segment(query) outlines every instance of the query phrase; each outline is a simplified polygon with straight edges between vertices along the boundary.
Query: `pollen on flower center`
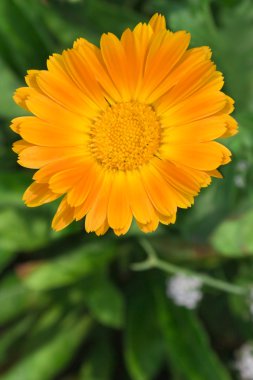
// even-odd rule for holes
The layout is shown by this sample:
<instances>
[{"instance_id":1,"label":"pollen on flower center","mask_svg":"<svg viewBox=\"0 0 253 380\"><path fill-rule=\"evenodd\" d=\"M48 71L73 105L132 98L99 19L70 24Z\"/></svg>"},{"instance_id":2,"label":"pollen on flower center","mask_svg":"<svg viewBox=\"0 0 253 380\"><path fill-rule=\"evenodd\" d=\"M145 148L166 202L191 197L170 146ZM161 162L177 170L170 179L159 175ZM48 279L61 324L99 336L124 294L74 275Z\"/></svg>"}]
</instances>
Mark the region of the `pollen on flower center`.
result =
<instances>
[{"instance_id":1,"label":"pollen on flower center","mask_svg":"<svg viewBox=\"0 0 253 380\"><path fill-rule=\"evenodd\" d=\"M137 168L148 162L152 158L159 148L160 144L160 138L161 128L155 112L151 106L135 102L127 102L113 105L107 108L94 123L91 129L91 140L90 145L93 156L101 165L109 169L124 170L132 170Z\"/></svg>"}]
</instances>

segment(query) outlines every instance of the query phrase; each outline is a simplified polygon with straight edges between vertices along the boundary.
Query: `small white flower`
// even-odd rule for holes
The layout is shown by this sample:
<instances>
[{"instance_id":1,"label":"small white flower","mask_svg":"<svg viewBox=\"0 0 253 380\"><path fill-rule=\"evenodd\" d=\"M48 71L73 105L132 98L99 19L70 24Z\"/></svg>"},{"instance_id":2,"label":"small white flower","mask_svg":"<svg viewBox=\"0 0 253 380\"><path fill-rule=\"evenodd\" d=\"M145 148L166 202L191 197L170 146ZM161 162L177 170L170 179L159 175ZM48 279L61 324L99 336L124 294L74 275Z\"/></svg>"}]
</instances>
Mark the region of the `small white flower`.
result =
<instances>
[{"instance_id":1,"label":"small white flower","mask_svg":"<svg viewBox=\"0 0 253 380\"><path fill-rule=\"evenodd\" d=\"M247 161L245 160L240 160L236 165L236 170L239 172L246 172L248 168L249 165Z\"/></svg>"},{"instance_id":2,"label":"small white flower","mask_svg":"<svg viewBox=\"0 0 253 380\"><path fill-rule=\"evenodd\" d=\"M202 285L202 281L198 278L193 276L189 276L184 274L179 274L170 278L167 282L167 288L166 290L167 296L171 298L176 305L183 306L189 309L194 309L198 304L202 298L203 294L201 290Z\"/></svg>"},{"instance_id":3,"label":"small white flower","mask_svg":"<svg viewBox=\"0 0 253 380\"><path fill-rule=\"evenodd\" d=\"M236 358L235 367L239 373L240 375L240 380L253 380L253 345L250 343L245 343L236 353Z\"/></svg>"},{"instance_id":4,"label":"small white flower","mask_svg":"<svg viewBox=\"0 0 253 380\"><path fill-rule=\"evenodd\" d=\"M238 174L234 176L234 182L236 187L241 188L245 188L246 186L246 182L244 176L240 174Z\"/></svg>"},{"instance_id":5,"label":"small white flower","mask_svg":"<svg viewBox=\"0 0 253 380\"><path fill-rule=\"evenodd\" d=\"M248 300L250 312L253 317L253 288L252 286L249 292L249 298Z\"/></svg>"}]
</instances>

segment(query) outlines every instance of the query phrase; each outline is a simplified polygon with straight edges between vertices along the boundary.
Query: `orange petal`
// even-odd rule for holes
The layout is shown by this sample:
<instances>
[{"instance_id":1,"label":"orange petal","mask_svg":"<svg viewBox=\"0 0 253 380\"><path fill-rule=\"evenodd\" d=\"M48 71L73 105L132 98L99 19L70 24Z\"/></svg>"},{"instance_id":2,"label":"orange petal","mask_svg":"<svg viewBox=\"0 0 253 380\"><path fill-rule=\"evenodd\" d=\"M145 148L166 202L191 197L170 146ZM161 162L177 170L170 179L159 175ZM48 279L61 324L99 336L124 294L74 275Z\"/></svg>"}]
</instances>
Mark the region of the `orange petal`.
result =
<instances>
[{"instance_id":1,"label":"orange petal","mask_svg":"<svg viewBox=\"0 0 253 380\"><path fill-rule=\"evenodd\" d=\"M15 133L19 134L20 132L20 125L23 121L28 120L26 119L30 117L28 116L24 116L20 117L17 117L15 118L11 121L12 125L11 123L10 127Z\"/></svg>"},{"instance_id":2,"label":"orange petal","mask_svg":"<svg viewBox=\"0 0 253 380\"><path fill-rule=\"evenodd\" d=\"M138 101L142 102L146 101L149 96L171 71L183 55L187 49L190 39L190 35L183 31L174 33L168 32L161 32L157 34L154 34L149 50L146 61L145 69L142 87L138 97Z\"/></svg>"},{"instance_id":3,"label":"orange petal","mask_svg":"<svg viewBox=\"0 0 253 380\"><path fill-rule=\"evenodd\" d=\"M210 175L210 176L218 178L223 178L223 175L217 170L214 170L206 172Z\"/></svg>"},{"instance_id":4,"label":"orange petal","mask_svg":"<svg viewBox=\"0 0 253 380\"><path fill-rule=\"evenodd\" d=\"M71 208L68 204L65 196L61 202L53 219L52 224L52 228L56 231L57 231L61 230L67 226L73 221L74 217L74 208Z\"/></svg>"},{"instance_id":5,"label":"orange petal","mask_svg":"<svg viewBox=\"0 0 253 380\"><path fill-rule=\"evenodd\" d=\"M22 166L33 169L37 169L52 162L52 161L56 161L62 158L80 155L84 154L82 153L83 149L78 147L49 147L31 146L25 149L20 152L19 157L18 163Z\"/></svg>"},{"instance_id":6,"label":"orange petal","mask_svg":"<svg viewBox=\"0 0 253 380\"><path fill-rule=\"evenodd\" d=\"M207 83L209 87L209 91L219 90L223 84L223 79L220 73L215 73L215 65L209 60L203 60L205 61L200 61L198 65L194 65L191 70L186 70L185 76L181 76L180 80L176 84L176 85L161 98L156 102L157 106L159 105L160 112L162 112L162 109L170 108L174 105L180 102L190 96L206 87ZM214 81L216 85L217 75L220 81L220 86L217 88L212 86Z\"/></svg>"},{"instance_id":7,"label":"orange petal","mask_svg":"<svg viewBox=\"0 0 253 380\"><path fill-rule=\"evenodd\" d=\"M238 133L238 124L234 118L229 115L224 115L223 117L225 122L226 130L222 136L220 136L224 138L232 136Z\"/></svg>"},{"instance_id":8,"label":"orange petal","mask_svg":"<svg viewBox=\"0 0 253 380\"><path fill-rule=\"evenodd\" d=\"M32 90L30 88L26 87L21 87L16 90L13 96L13 99L16 103L18 105L28 111L29 111L29 108L27 106L26 102L31 94Z\"/></svg>"},{"instance_id":9,"label":"orange petal","mask_svg":"<svg viewBox=\"0 0 253 380\"><path fill-rule=\"evenodd\" d=\"M200 170L212 170L217 168L217 167L230 161L230 151L220 144L212 141L213 142L201 143L197 144L197 143L177 145L169 145L162 150L161 156L175 163L177 163L194 168Z\"/></svg>"},{"instance_id":10,"label":"orange petal","mask_svg":"<svg viewBox=\"0 0 253 380\"><path fill-rule=\"evenodd\" d=\"M104 177L104 171L99 167L97 167L96 170L97 172L93 179L91 187L87 195L86 199L84 199L83 203L76 207L75 210L75 219L78 220L82 219L91 209L95 203L100 192Z\"/></svg>"},{"instance_id":11,"label":"orange petal","mask_svg":"<svg viewBox=\"0 0 253 380\"><path fill-rule=\"evenodd\" d=\"M185 208L190 207L193 203L193 196L197 194L199 190L201 185L196 186L195 181L190 177L181 171L183 174L180 178L178 168L174 168L169 162L162 161L157 159L158 160L154 160L153 165L155 166L156 170L160 175L167 183L178 207ZM192 186L193 187L195 191L192 190Z\"/></svg>"},{"instance_id":12,"label":"orange petal","mask_svg":"<svg viewBox=\"0 0 253 380\"><path fill-rule=\"evenodd\" d=\"M143 224L146 224L152 221L155 217L155 212L152 204L147 194L145 189L139 171L129 171L126 173L127 185L127 192L132 212L137 221Z\"/></svg>"},{"instance_id":13,"label":"orange petal","mask_svg":"<svg viewBox=\"0 0 253 380\"><path fill-rule=\"evenodd\" d=\"M95 232L97 236L99 236L103 235L107 232L109 228L108 221L106 220Z\"/></svg>"},{"instance_id":14,"label":"orange petal","mask_svg":"<svg viewBox=\"0 0 253 380\"><path fill-rule=\"evenodd\" d=\"M131 97L131 94L129 90L127 71L128 61L125 52L121 43L115 35L111 33L103 34L100 42L102 57L109 74L113 81L115 86L120 94L122 101L129 101Z\"/></svg>"},{"instance_id":15,"label":"orange petal","mask_svg":"<svg viewBox=\"0 0 253 380\"><path fill-rule=\"evenodd\" d=\"M41 72L41 70L28 70L27 73L26 77L25 75L25 80L27 84L30 88L32 88L38 92L38 93L43 94L37 83L37 78L38 76Z\"/></svg>"},{"instance_id":16,"label":"orange petal","mask_svg":"<svg viewBox=\"0 0 253 380\"><path fill-rule=\"evenodd\" d=\"M76 130L72 127L64 129L61 124L55 124L53 125L46 122L37 118L37 117L30 116L19 124L19 134L28 142L36 145L52 147L62 147L86 145L89 139L89 137L85 130Z\"/></svg>"},{"instance_id":17,"label":"orange petal","mask_svg":"<svg viewBox=\"0 0 253 380\"><path fill-rule=\"evenodd\" d=\"M151 221L149 223L143 224L137 221L137 224L138 226L143 232L148 233L152 232L156 230L159 224L159 218L155 215Z\"/></svg>"},{"instance_id":18,"label":"orange petal","mask_svg":"<svg viewBox=\"0 0 253 380\"><path fill-rule=\"evenodd\" d=\"M83 155L78 155L74 156L62 158L61 158L48 164L44 166L35 173L33 177L34 180L39 183L45 183L49 182L50 178L54 175L64 170L68 169L72 169L76 167L80 167L86 163L87 159L88 158Z\"/></svg>"},{"instance_id":19,"label":"orange petal","mask_svg":"<svg viewBox=\"0 0 253 380\"><path fill-rule=\"evenodd\" d=\"M124 69L126 75L127 85L128 91L132 99L136 100L138 98L140 90L142 85L143 77L145 66L146 59L150 46L153 36L153 31L151 26L146 24L139 23L132 32L129 28L125 30L121 37L121 42L126 58Z\"/></svg>"},{"instance_id":20,"label":"orange petal","mask_svg":"<svg viewBox=\"0 0 253 380\"><path fill-rule=\"evenodd\" d=\"M19 140L13 143L12 149L15 153L19 154L25 149L33 146L33 145L27 142L22 139L20 140Z\"/></svg>"},{"instance_id":21,"label":"orange petal","mask_svg":"<svg viewBox=\"0 0 253 380\"><path fill-rule=\"evenodd\" d=\"M203 119L195 121L179 126L167 128L164 131L162 141L165 144L174 144L193 143L209 141L217 138L222 136L226 131L226 126L224 120L220 117L211 117L209 118Z\"/></svg>"},{"instance_id":22,"label":"orange petal","mask_svg":"<svg viewBox=\"0 0 253 380\"><path fill-rule=\"evenodd\" d=\"M23 195L23 199L25 203L28 207L36 207L46 203L48 203L58 198L61 195L53 193L50 189L49 189L47 184L39 184L35 182L33 182L27 189Z\"/></svg>"},{"instance_id":23,"label":"orange petal","mask_svg":"<svg viewBox=\"0 0 253 380\"><path fill-rule=\"evenodd\" d=\"M65 67L69 75L72 79L75 84L80 88L82 92L98 106L100 110L107 108L108 104L105 98L105 93L100 86L92 72L91 67L87 65L83 58L76 49L72 49L67 51L63 52L63 56Z\"/></svg>"},{"instance_id":24,"label":"orange petal","mask_svg":"<svg viewBox=\"0 0 253 380\"><path fill-rule=\"evenodd\" d=\"M63 130L76 130L83 131L88 129L90 125L90 120L66 109L55 102L51 100L47 97L40 94L35 94L29 98L26 103L30 111L39 118L53 125L60 125Z\"/></svg>"},{"instance_id":25,"label":"orange petal","mask_svg":"<svg viewBox=\"0 0 253 380\"><path fill-rule=\"evenodd\" d=\"M99 175L100 169L97 164L90 160L88 160L78 169L79 173L78 176L78 180L73 183L69 192L67 196L68 202L72 207L77 207L84 203L88 196L93 186L95 180ZM81 178L80 176L81 173Z\"/></svg>"},{"instance_id":26,"label":"orange petal","mask_svg":"<svg viewBox=\"0 0 253 380\"><path fill-rule=\"evenodd\" d=\"M114 174L108 206L108 222L109 226L115 230L120 234L120 230L124 230L125 228L129 228L131 223L132 218L132 214L130 208L129 201L126 188L126 178L125 173L119 171Z\"/></svg>"},{"instance_id":27,"label":"orange petal","mask_svg":"<svg viewBox=\"0 0 253 380\"><path fill-rule=\"evenodd\" d=\"M160 31L162 30L166 30L166 21L164 16L160 14L156 13L151 17L149 23L155 33Z\"/></svg>"},{"instance_id":28,"label":"orange petal","mask_svg":"<svg viewBox=\"0 0 253 380\"><path fill-rule=\"evenodd\" d=\"M96 115L99 110L98 106L92 101L90 97L84 94L73 82L71 78L55 74L48 71L41 71L37 78L38 85L45 95L62 106L70 111L74 112L86 118L88 115L91 119Z\"/></svg>"},{"instance_id":29,"label":"orange petal","mask_svg":"<svg viewBox=\"0 0 253 380\"><path fill-rule=\"evenodd\" d=\"M142 179L147 193L155 209L160 213L168 216L174 214L177 209L177 205L173 193L161 175L159 175L153 166L153 164L149 164L142 168L141 173Z\"/></svg>"},{"instance_id":30,"label":"orange petal","mask_svg":"<svg viewBox=\"0 0 253 380\"><path fill-rule=\"evenodd\" d=\"M203 91L198 93L195 95L191 96L185 100L170 108L165 112L161 110L158 105L157 110L158 115L161 116L161 120L163 125L169 126L173 126L185 124L193 121L198 120L209 117L216 114L224 108L227 102L226 96L221 92L207 92Z\"/></svg>"},{"instance_id":31,"label":"orange petal","mask_svg":"<svg viewBox=\"0 0 253 380\"><path fill-rule=\"evenodd\" d=\"M79 166L64 170L59 172L51 177L49 181L49 187L53 192L57 193L62 194L70 190L71 189L76 188L75 186L77 183L77 188L79 188L79 184L81 179L83 178L83 174L82 169L82 165L79 165ZM73 205L69 203L69 199L68 202L72 207Z\"/></svg>"},{"instance_id":32,"label":"orange petal","mask_svg":"<svg viewBox=\"0 0 253 380\"><path fill-rule=\"evenodd\" d=\"M166 225L170 224L174 224L176 221L176 212L174 215L170 216L165 216L161 214L160 215L157 211L158 218L159 216L159 220L162 224Z\"/></svg>"},{"instance_id":33,"label":"orange petal","mask_svg":"<svg viewBox=\"0 0 253 380\"><path fill-rule=\"evenodd\" d=\"M75 42L74 47L79 53L87 66L91 69L93 74L96 79L100 84L106 93L106 98L110 100L116 101L120 101L121 97L119 93L111 79L105 67L103 62L101 53L99 49L94 45L90 43L86 40L81 38Z\"/></svg>"},{"instance_id":34,"label":"orange petal","mask_svg":"<svg viewBox=\"0 0 253 380\"><path fill-rule=\"evenodd\" d=\"M204 61L210 59L210 49L206 47L202 47L198 48L193 48L186 51L181 58L164 79L151 93L147 98L147 102L150 103L156 102L156 101L178 83L185 77L190 77L190 73L198 66Z\"/></svg>"},{"instance_id":35,"label":"orange petal","mask_svg":"<svg viewBox=\"0 0 253 380\"><path fill-rule=\"evenodd\" d=\"M103 182L100 190L94 203L86 216L85 224L85 228L87 232L95 231L97 232L104 224L108 225L107 220L107 213L109 198L110 194L113 175L109 172L105 172Z\"/></svg>"}]
</instances>

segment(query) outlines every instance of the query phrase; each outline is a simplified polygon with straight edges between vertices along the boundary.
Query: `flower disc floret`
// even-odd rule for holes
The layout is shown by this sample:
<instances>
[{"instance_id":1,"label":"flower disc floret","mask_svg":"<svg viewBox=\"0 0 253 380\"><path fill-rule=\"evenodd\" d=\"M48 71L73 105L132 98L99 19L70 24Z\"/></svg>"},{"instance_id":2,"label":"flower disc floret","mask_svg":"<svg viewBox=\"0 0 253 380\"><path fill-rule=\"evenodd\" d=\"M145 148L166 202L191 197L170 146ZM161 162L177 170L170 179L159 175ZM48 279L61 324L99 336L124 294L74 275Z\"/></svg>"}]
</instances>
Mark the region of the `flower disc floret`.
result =
<instances>
[{"instance_id":1,"label":"flower disc floret","mask_svg":"<svg viewBox=\"0 0 253 380\"><path fill-rule=\"evenodd\" d=\"M109 169L124 170L122 171L138 169L144 164L149 162L158 150L160 143L160 125L155 112L151 106L135 102L128 102L124 103L119 103L108 107L97 119L91 129L91 140L90 145L92 154L97 161L105 168Z\"/></svg>"}]
</instances>

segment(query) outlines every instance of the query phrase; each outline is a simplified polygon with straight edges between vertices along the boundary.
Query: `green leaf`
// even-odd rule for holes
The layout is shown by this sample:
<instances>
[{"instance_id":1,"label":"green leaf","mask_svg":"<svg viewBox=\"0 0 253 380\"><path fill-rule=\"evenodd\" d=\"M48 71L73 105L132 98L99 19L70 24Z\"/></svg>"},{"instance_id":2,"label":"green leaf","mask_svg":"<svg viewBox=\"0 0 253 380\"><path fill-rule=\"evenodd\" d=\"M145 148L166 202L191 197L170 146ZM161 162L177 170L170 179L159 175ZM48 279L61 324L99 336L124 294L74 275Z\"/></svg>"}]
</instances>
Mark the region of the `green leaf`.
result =
<instances>
[{"instance_id":1,"label":"green leaf","mask_svg":"<svg viewBox=\"0 0 253 380\"><path fill-rule=\"evenodd\" d=\"M154 301L149 284L149 276L145 274L146 275L140 275L133 281L128 295L127 316L125 334L124 341L125 339L124 351L125 359L128 371L132 380L146 380L153 379L160 367L164 356L164 348L161 335L158 329L156 317L154 311Z\"/></svg>"},{"instance_id":2,"label":"green leaf","mask_svg":"<svg viewBox=\"0 0 253 380\"><path fill-rule=\"evenodd\" d=\"M33 316L28 316L14 324L13 326L7 329L7 331L0 335L0 363L2 363L6 360L8 359L10 348L13 351L16 341L21 339L26 336L34 320Z\"/></svg>"},{"instance_id":3,"label":"green leaf","mask_svg":"<svg viewBox=\"0 0 253 380\"><path fill-rule=\"evenodd\" d=\"M2 250L0 254L0 272L5 269L6 266L15 258L16 254L14 251L8 250Z\"/></svg>"},{"instance_id":4,"label":"green leaf","mask_svg":"<svg viewBox=\"0 0 253 380\"><path fill-rule=\"evenodd\" d=\"M0 283L0 303L1 307L0 320L0 324L10 321L21 315L27 310L36 305L39 299L42 306L45 302L45 298L43 297L38 298L38 295L34 292L28 289L15 277L15 276L11 275L6 278Z\"/></svg>"},{"instance_id":5,"label":"green leaf","mask_svg":"<svg viewBox=\"0 0 253 380\"><path fill-rule=\"evenodd\" d=\"M52 213L49 207L33 210L26 207L23 203L22 198L22 194L28 184L28 178L26 173L22 172L11 172L9 171L0 173L0 251L6 251L12 254L22 251L32 251L41 247L44 247L51 239L54 233L51 229L49 220L52 218Z\"/></svg>"},{"instance_id":6,"label":"green leaf","mask_svg":"<svg viewBox=\"0 0 253 380\"><path fill-rule=\"evenodd\" d=\"M80 373L79 380L111 380L113 376L112 377L114 357L113 347L111 343L111 337L107 332L99 330L97 336L94 340L92 348L87 358L85 361Z\"/></svg>"},{"instance_id":7,"label":"green leaf","mask_svg":"<svg viewBox=\"0 0 253 380\"><path fill-rule=\"evenodd\" d=\"M98 44L101 33L112 32L119 35L128 27L134 27L141 19L140 15L130 8L122 4L116 5L104 0L86 0L85 2L81 1L74 4L70 4L66 3L61 5L61 7L52 5L51 12L44 13L50 28L64 46L71 46L74 40L80 37L84 37L93 42ZM143 22L146 17L142 17Z\"/></svg>"},{"instance_id":8,"label":"green leaf","mask_svg":"<svg viewBox=\"0 0 253 380\"><path fill-rule=\"evenodd\" d=\"M218 226L212 236L210 241L214 249L225 256L234 257L240 257L246 255L253 255L253 236L252 232L253 218L253 210L249 210L251 211L246 212L240 216L233 219L228 219L226 220Z\"/></svg>"},{"instance_id":9,"label":"green leaf","mask_svg":"<svg viewBox=\"0 0 253 380\"><path fill-rule=\"evenodd\" d=\"M165 295L165 282L163 283L158 276L154 276L153 282L153 286L156 302L156 306L158 321L166 346L169 362L174 372L181 375L186 380L190 379L193 380L231 380L230 375L223 366L212 349L205 331L195 313L185 308L174 305Z\"/></svg>"},{"instance_id":10,"label":"green leaf","mask_svg":"<svg viewBox=\"0 0 253 380\"><path fill-rule=\"evenodd\" d=\"M107 325L111 327L118 328L122 327L124 320L124 300L122 295L118 288L108 279L103 275L101 276L95 276L92 280L90 279L87 280L87 284L84 288L85 294L85 301L93 317L102 324Z\"/></svg>"},{"instance_id":11,"label":"green leaf","mask_svg":"<svg viewBox=\"0 0 253 380\"><path fill-rule=\"evenodd\" d=\"M43 33L38 33L38 30L43 24L37 10L38 6L37 2L30 0L26 1L26 7L30 7L29 11L23 12L22 7L18 6L23 2L19 0L2 0L0 3L0 12L1 16L0 33L1 41L0 50L1 56L16 73L23 76L28 68L41 68L41 58L45 59L49 55L49 51L45 45L44 39L42 39L42 35L47 35L47 30L44 25ZM31 11L33 15L31 19ZM36 54L35 52L40 52Z\"/></svg>"},{"instance_id":12,"label":"green leaf","mask_svg":"<svg viewBox=\"0 0 253 380\"><path fill-rule=\"evenodd\" d=\"M101 268L107 266L116 254L115 246L108 243L101 245L99 245L95 244L89 244L83 245L77 249L66 253L60 257L51 260L45 264L43 264L29 275L25 281L25 282L29 287L38 290L45 290L65 286L73 283L79 280L89 274L96 272Z\"/></svg>"},{"instance_id":13,"label":"green leaf","mask_svg":"<svg viewBox=\"0 0 253 380\"><path fill-rule=\"evenodd\" d=\"M29 210L24 207L23 209L7 207L0 209L0 251L5 250L10 252L29 251L45 246L50 239L52 232L49 224L46 218L40 211L33 214L29 220L28 216Z\"/></svg>"},{"instance_id":14,"label":"green leaf","mask_svg":"<svg viewBox=\"0 0 253 380\"><path fill-rule=\"evenodd\" d=\"M51 335L50 339L29 355L20 360L7 374L1 376L2 380L15 380L19 379L34 380L49 380L54 379L56 374L66 367L72 358L76 351L76 350L86 335L89 330L91 321L88 317L84 318L78 320L71 315L64 320L55 333Z\"/></svg>"},{"instance_id":15,"label":"green leaf","mask_svg":"<svg viewBox=\"0 0 253 380\"><path fill-rule=\"evenodd\" d=\"M13 118L17 116L24 115L25 111L18 107L14 102L12 98L13 94L16 89L22 85L18 78L8 65L3 61L2 57L0 57L1 84L0 85L1 93L6 95L2 97L1 102L0 113L0 117L8 118Z\"/></svg>"}]
</instances>

